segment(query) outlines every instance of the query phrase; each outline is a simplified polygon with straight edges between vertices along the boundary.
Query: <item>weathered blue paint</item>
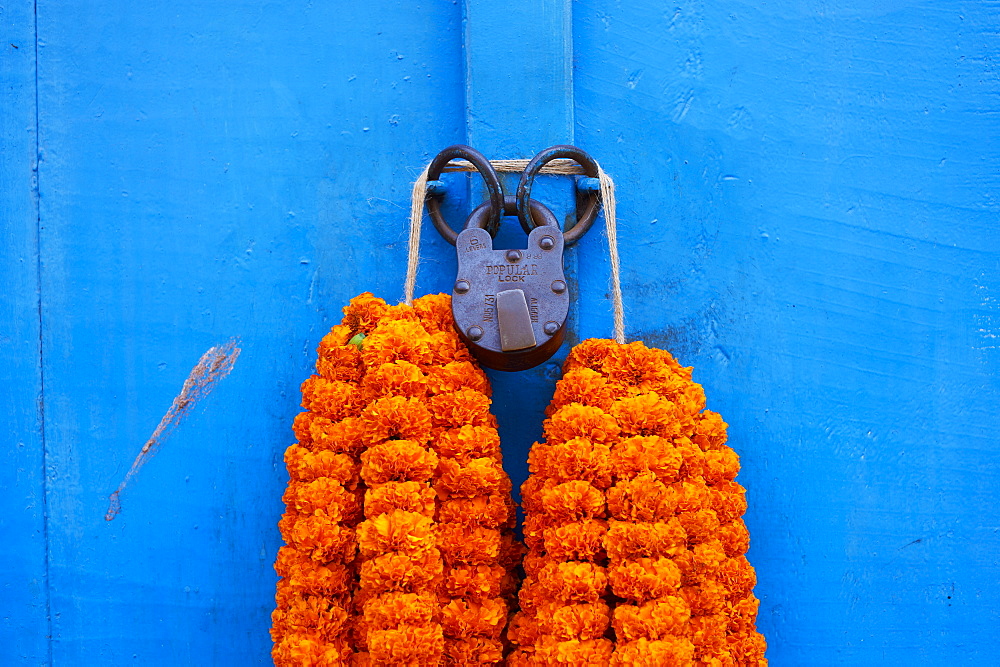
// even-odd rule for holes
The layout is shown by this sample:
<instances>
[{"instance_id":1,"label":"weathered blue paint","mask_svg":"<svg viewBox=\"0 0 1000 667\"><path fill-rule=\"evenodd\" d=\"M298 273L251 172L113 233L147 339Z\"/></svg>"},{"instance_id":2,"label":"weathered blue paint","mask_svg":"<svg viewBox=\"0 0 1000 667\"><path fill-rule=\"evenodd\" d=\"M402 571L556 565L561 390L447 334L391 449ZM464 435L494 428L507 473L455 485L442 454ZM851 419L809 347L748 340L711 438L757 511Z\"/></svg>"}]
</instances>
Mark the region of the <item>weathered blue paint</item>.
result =
<instances>
[{"instance_id":1,"label":"weathered blue paint","mask_svg":"<svg viewBox=\"0 0 1000 667\"><path fill-rule=\"evenodd\" d=\"M25 2L3 4L0 252L0 418L8 427L0 462L0 559L9 569L0 590L0 662L31 664L266 664L284 471L281 458L316 344L350 296L367 289L394 301L401 297L410 181L441 147L466 141L491 157L527 157L555 143L578 143L617 178L628 335L673 350L705 386L711 408L724 414L743 462L761 614L773 664L991 664L1000 613L997 418L1000 407L997 307L999 146L996 2L682 3L566 1L532 3L537 20L525 21L527 3L391 4L292 7L241 2L118 6L113 14L42 0L37 6L37 122L34 6ZM182 422L122 494L122 515L105 522L108 500L201 353L234 335L244 349L231 374ZM530 373L493 377L508 467L518 479L557 373L551 365ZM568 254L579 290L571 337L609 336L608 267L600 225ZM427 225L417 292L447 291L454 277L454 251ZM562 218L570 209L565 179L551 178L537 192ZM447 213L457 223L469 206L450 173ZM510 219L500 243L524 240Z\"/></svg>"},{"instance_id":2,"label":"weathered blue paint","mask_svg":"<svg viewBox=\"0 0 1000 667\"><path fill-rule=\"evenodd\" d=\"M35 35L32 1L0 4L0 87L3 103L0 119L0 294L0 422L3 426L0 444L0 560L5 575L0 579L0 656L17 657L36 665L48 660L48 587L45 531L44 440L41 424L42 397L38 289L38 219L36 190Z\"/></svg>"}]
</instances>

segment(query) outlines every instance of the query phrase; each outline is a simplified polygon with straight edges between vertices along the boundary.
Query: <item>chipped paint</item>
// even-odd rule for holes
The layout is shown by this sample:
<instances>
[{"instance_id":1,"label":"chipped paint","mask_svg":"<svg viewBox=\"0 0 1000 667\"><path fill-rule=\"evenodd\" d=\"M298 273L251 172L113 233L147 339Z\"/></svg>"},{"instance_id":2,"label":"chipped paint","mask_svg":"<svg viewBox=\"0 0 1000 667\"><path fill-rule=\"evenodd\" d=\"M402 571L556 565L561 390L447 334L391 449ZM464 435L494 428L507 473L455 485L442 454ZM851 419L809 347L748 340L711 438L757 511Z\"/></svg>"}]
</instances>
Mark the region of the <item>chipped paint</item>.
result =
<instances>
[{"instance_id":1,"label":"chipped paint","mask_svg":"<svg viewBox=\"0 0 1000 667\"><path fill-rule=\"evenodd\" d=\"M105 516L105 521L112 521L121 511L121 493L144 465L151 459L162 442L193 408L197 403L211 392L219 381L230 373L241 351L234 338L222 345L214 346L206 351L192 369L178 394L152 434L142 447L129 470L117 488L110 496L110 503Z\"/></svg>"}]
</instances>

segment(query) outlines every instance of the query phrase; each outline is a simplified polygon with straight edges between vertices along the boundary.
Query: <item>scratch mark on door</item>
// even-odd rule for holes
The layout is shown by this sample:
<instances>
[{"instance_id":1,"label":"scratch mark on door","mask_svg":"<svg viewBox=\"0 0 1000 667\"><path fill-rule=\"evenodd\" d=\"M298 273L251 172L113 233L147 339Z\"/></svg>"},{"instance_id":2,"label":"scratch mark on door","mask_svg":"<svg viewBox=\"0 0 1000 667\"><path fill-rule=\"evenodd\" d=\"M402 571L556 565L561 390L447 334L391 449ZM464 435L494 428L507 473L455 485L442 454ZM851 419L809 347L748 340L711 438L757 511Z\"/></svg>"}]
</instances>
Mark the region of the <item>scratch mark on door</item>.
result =
<instances>
[{"instance_id":1,"label":"scratch mark on door","mask_svg":"<svg viewBox=\"0 0 1000 667\"><path fill-rule=\"evenodd\" d=\"M153 433L143 446L129 470L118 487L110 496L110 504L105 516L106 522L114 519L121 511L120 496L129 482L152 456L159 445L193 407L200 400L209 394L217 382L230 373L241 351L235 339L230 339L227 343L212 347L204 353L187 377L179 393Z\"/></svg>"}]
</instances>

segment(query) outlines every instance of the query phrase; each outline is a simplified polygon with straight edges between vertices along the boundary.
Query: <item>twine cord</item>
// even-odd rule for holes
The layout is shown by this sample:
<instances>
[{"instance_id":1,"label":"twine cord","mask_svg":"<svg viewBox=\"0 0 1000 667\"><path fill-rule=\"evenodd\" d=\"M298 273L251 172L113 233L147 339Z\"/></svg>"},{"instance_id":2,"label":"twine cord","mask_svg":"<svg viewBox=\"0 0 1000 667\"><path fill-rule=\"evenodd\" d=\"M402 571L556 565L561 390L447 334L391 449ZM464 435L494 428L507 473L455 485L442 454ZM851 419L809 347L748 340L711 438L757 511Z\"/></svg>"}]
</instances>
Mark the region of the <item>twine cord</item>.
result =
<instances>
[{"instance_id":1,"label":"twine cord","mask_svg":"<svg viewBox=\"0 0 1000 667\"><path fill-rule=\"evenodd\" d=\"M406 278L404 284L404 300L407 305L412 305L419 262L419 250L428 171L429 165L427 166L414 183L411 198L411 203L408 248L408 256Z\"/></svg>"},{"instance_id":2,"label":"twine cord","mask_svg":"<svg viewBox=\"0 0 1000 667\"><path fill-rule=\"evenodd\" d=\"M608 242L611 271L611 291L612 295L614 338L620 345L625 343L624 307L620 281L620 260L618 251L615 188L614 182L604 170L598 167L602 202L604 209L605 225ZM413 185L410 214L407 270L404 285L404 302L408 305L412 304L419 261L419 248L427 186L427 168L425 168ZM539 173L544 174L583 175L584 171L575 161L568 159L557 159L545 165ZM497 172L523 172L529 162L525 159L512 160L490 160L491 165ZM464 160L457 160L444 167L443 172L462 172L475 171L475 166Z\"/></svg>"}]
</instances>

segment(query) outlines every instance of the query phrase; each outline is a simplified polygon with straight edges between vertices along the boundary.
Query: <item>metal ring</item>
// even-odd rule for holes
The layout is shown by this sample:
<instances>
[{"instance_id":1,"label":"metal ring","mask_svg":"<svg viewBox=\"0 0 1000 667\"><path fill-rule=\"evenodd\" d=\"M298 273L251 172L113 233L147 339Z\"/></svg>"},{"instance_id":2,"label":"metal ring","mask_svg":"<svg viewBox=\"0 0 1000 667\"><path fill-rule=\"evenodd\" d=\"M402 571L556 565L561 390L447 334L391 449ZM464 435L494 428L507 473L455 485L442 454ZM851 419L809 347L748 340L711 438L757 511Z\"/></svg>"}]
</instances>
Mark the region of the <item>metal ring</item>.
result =
<instances>
[{"instance_id":1,"label":"metal ring","mask_svg":"<svg viewBox=\"0 0 1000 667\"><path fill-rule=\"evenodd\" d=\"M534 178L544 165L557 158L570 158L580 164L587 176L594 178L599 176L598 164L583 150L571 145L557 145L546 149L537 154L529 163L525 169L518 185L516 198L518 215L522 228L529 233L536 226L530 216L528 204ZM596 219L600 206L599 194L591 191L584 209L578 216L577 222L568 230L564 231L564 243L568 246L580 239L589 229Z\"/></svg>"},{"instance_id":2,"label":"metal ring","mask_svg":"<svg viewBox=\"0 0 1000 667\"><path fill-rule=\"evenodd\" d=\"M552 226L558 228L558 221L554 214L541 202L531 199L529 203L532 220L535 226ZM490 202L485 202L472 211L466 222L465 229L478 228L487 229L487 216L490 211ZM517 215L516 198L512 196L505 196L503 214L507 216ZM491 234L492 238L496 234Z\"/></svg>"},{"instance_id":3,"label":"metal ring","mask_svg":"<svg viewBox=\"0 0 1000 667\"><path fill-rule=\"evenodd\" d=\"M490 214L486 228L493 237L499 227L503 206L503 193L499 178L488 159L473 148L463 145L453 145L444 149L436 156L428 167L427 176L428 181L438 180L444 168L451 160L460 158L470 161L483 178L489 195L488 205ZM454 246L458 235L442 217L440 209L440 197L433 196L426 199L426 205L434 226L445 240Z\"/></svg>"}]
</instances>

